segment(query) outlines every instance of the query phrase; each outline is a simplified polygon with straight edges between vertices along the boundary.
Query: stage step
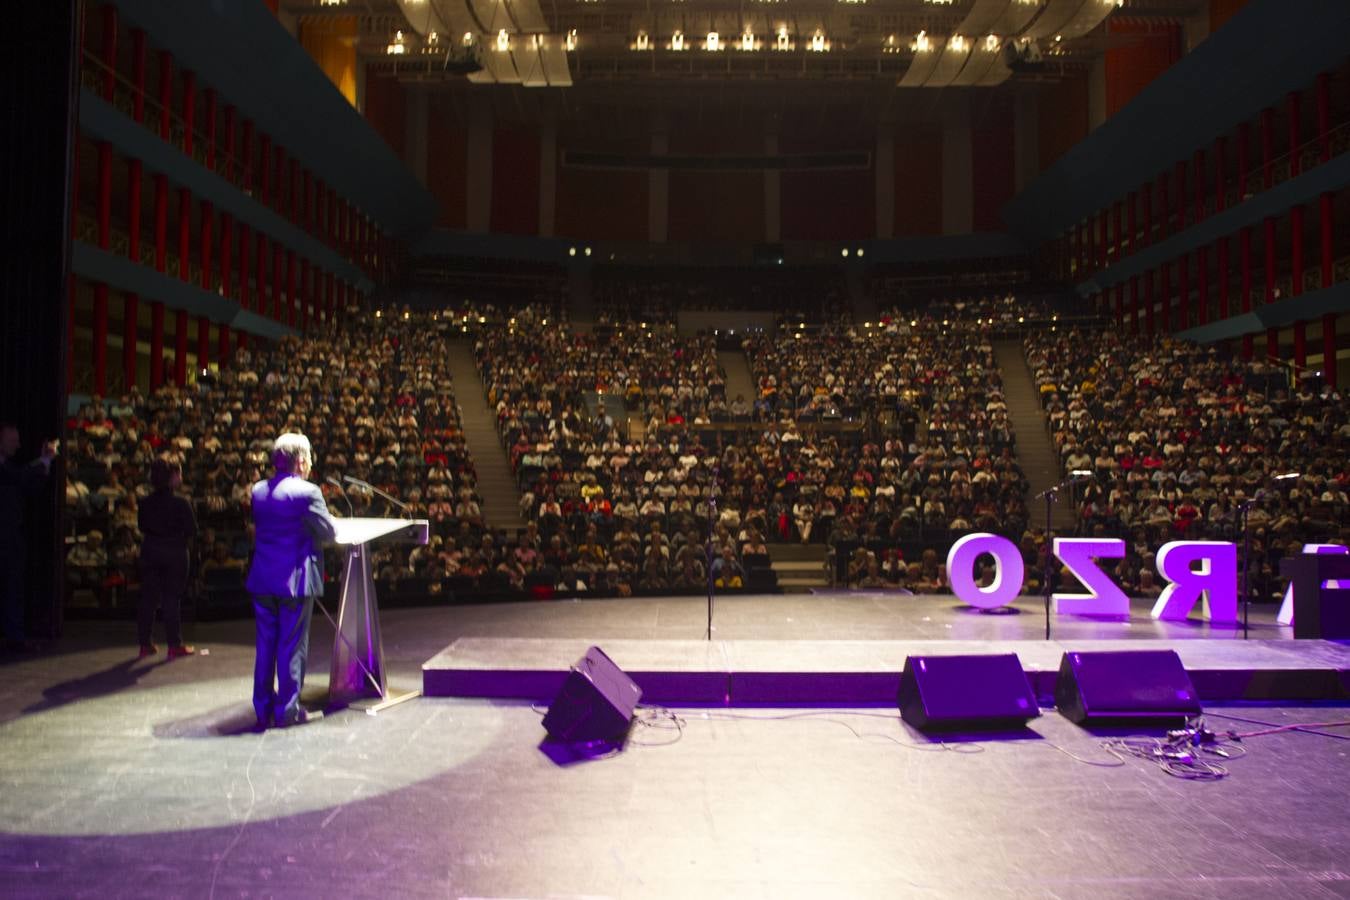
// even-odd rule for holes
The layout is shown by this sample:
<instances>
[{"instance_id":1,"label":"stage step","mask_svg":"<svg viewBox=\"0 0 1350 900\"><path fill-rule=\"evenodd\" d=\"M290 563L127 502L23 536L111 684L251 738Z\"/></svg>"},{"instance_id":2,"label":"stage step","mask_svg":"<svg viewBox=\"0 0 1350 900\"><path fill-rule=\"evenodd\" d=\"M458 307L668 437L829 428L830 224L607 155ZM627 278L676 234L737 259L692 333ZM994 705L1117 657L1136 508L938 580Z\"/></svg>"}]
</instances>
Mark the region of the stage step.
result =
<instances>
[{"instance_id":1,"label":"stage step","mask_svg":"<svg viewBox=\"0 0 1350 900\"><path fill-rule=\"evenodd\" d=\"M1252 640L1132 640L992 641L922 640L907 641L675 640L599 640L600 648L643 689L644 703L732 706L894 705L906 656L1016 653L1043 705L1051 702L1062 654L1073 651L1176 650L1204 702L1344 700L1350 698L1350 646L1328 641ZM460 638L423 665L423 693L429 696L513 699L546 702L555 697L569 669L594 642L582 639Z\"/></svg>"},{"instance_id":2,"label":"stage step","mask_svg":"<svg viewBox=\"0 0 1350 900\"><path fill-rule=\"evenodd\" d=\"M776 543L769 545L771 561L780 587L787 593L808 593L815 589L828 586L828 580L824 566L828 547L822 544Z\"/></svg>"}]
</instances>

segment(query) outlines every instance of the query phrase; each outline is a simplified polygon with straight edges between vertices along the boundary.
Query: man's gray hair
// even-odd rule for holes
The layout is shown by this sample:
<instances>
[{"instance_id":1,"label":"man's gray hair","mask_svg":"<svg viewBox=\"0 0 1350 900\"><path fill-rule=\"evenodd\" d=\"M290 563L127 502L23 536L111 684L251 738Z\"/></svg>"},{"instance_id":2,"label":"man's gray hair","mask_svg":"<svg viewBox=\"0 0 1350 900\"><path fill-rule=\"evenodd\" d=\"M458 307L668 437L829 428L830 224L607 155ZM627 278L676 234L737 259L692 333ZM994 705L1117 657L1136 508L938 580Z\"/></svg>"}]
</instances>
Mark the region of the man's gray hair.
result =
<instances>
[{"instance_id":1,"label":"man's gray hair","mask_svg":"<svg viewBox=\"0 0 1350 900\"><path fill-rule=\"evenodd\" d=\"M310 442L303 434L295 433L284 433L276 438L273 445L272 460L277 471L296 472L302 458L312 461L312 448Z\"/></svg>"}]
</instances>

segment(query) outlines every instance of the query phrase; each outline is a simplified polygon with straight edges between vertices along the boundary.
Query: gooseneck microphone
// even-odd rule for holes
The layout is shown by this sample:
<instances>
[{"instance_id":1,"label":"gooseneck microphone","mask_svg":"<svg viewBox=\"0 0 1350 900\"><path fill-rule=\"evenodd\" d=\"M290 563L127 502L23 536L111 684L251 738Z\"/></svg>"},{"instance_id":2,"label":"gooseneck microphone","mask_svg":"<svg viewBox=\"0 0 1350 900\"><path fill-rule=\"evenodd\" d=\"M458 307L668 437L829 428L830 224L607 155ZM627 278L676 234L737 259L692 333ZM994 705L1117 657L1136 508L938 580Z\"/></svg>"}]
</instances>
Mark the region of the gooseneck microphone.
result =
<instances>
[{"instance_id":1,"label":"gooseneck microphone","mask_svg":"<svg viewBox=\"0 0 1350 900\"><path fill-rule=\"evenodd\" d=\"M396 498L370 483L360 479L348 475L343 477L343 481L357 486L370 491L383 499L399 508L402 512L407 513L411 509L410 505Z\"/></svg>"},{"instance_id":2,"label":"gooseneck microphone","mask_svg":"<svg viewBox=\"0 0 1350 900\"><path fill-rule=\"evenodd\" d=\"M326 482L336 487L340 492L349 509L349 517L354 518L354 509L350 499L341 482L332 476L327 476L325 479Z\"/></svg>"}]
</instances>

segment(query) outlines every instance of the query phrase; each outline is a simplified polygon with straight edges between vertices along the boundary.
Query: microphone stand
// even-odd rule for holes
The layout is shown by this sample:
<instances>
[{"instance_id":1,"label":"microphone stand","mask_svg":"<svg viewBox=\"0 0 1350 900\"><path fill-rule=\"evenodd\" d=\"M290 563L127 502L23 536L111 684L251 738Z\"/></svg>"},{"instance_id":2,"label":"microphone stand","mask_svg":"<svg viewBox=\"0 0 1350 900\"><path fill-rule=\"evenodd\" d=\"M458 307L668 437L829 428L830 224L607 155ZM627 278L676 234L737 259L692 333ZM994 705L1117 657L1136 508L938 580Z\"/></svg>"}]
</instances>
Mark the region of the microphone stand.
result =
<instances>
[{"instance_id":1,"label":"microphone stand","mask_svg":"<svg viewBox=\"0 0 1350 900\"><path fill-rule=\"evenodd\" d=\"M707 622L705 636L705 640L711 641L714 603L714 576L713 572L715 527L717 516L716 492L720 470L720 459L714 468L713 478L709 487L708 502L709 506L708 519L708 535L706 548L707 570Z\"/></svg>"},{"instance_id":2,"label":"microphone stand","mask_svg":"<svg viewBox=\"0 0 1350 900\"><path fill-rule=\"evenodd\" d=\"M396 498L370 483L350 476L343 476L343 480L349 483L356 485L372 492L400 509L401 515L408 513L411 508L408 504Z\"/></svg>"},{"instance_id":3,"label":"microphone stand","mask_svg":"<svg viewBox=\"0 0 1350 900\"><path fill-rule=\"evenodd\" d=\"M1036 495L1034 499L1045 499L1045 561L1043 571L1043 590L1045 625L1045 640L1051 640L1051 611L1053 588L1054 569L1052 512L1054 503L1058 501L1060 492L1066 488L1076 484L1085 477L1090 477L1090 473L1086 476L1079 474L1073 474L1068 478Z\"/></svg>"},{"instance_id":4,"label":"microphone stand","mask_svg":"<svg viewBox=\"0 0 1350 900\"><path fill-rule=\"evenodd\" d=\"M349 517L354 518L354 509L350 499L340 481L331 475L325 478L326 483L333 485L338 489L347 505L349 510Z\"/></svg>"}]
</instances>

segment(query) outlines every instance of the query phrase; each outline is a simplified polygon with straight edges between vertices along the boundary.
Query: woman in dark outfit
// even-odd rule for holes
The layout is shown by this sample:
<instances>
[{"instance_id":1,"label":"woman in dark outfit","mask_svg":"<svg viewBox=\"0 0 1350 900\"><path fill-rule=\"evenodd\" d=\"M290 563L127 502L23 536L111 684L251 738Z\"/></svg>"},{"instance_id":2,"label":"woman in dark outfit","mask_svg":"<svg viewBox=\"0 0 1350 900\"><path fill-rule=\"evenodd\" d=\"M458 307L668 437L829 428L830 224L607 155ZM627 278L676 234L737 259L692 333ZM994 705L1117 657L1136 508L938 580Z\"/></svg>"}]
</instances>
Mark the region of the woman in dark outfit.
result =
<instances>
[{"instance_id":1,"label":"woman in dark outfit","mask_svg":"<svg viewBox=\"0 0 1350 900\"><path fill-rule=\"evenodd\" d=\"M141 657L155 655L159 650L152 642L152 629L156 608L162 610L169 659L194 654L196 649L183 643L180 628L180 607L187 588L189 568L188 544L196 533L195 517L188 501L174 492L181 483L181 469L177 464L164 459L155 459L151 465L151 482L154 492L141 502L138 515L139 527L143 536L141 552L142 589L138 614L138 629Z\"/></svg>"}]
</instances>

